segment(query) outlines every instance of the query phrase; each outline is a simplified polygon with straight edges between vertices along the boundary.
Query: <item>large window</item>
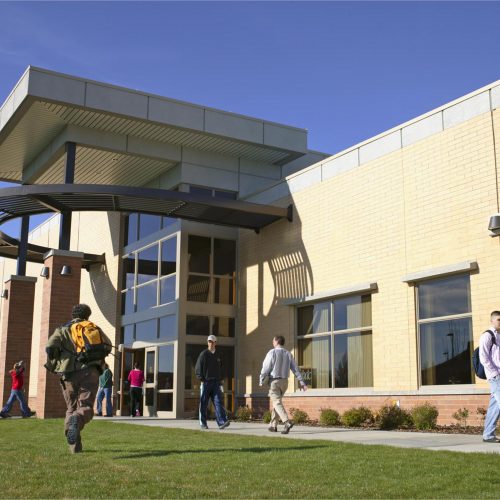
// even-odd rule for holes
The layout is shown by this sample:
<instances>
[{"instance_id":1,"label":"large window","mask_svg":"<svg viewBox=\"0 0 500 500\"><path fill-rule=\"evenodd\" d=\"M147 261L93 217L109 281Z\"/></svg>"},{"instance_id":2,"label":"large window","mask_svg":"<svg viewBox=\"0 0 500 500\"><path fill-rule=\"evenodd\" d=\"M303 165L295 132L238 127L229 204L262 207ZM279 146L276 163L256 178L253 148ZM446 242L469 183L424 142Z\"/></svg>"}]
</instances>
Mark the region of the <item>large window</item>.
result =
<instances>
[{"instance_id":1,"label":"large window","mask_svg":"<svg viewBox=\"0 0 500 500\"><path fill-rule=\"evenodd\" d=\"M177 239L175 235L129 254L123 258L122 313L129 314L172 302L176 299Z\"/></svg>"},{"instance_id":2,"label":"large window","mask_svg":"<svg viewBox=\"0 0 500 500\"><path fill-rule=\"evenodd\" d=\"M127 216L125 220L125 240L124 245L126 246L169 226L173 224L177 219L166 217L147 214L142 214L134 213Z\"/></svg>"},{"instance_id":3,"label":"large window","mask_svg":"<svg viewBox=\"0 0 500 500\"><path fill-rule=\"evenodd\" d=\"M314 304L299 308L297 312L298 344L298 362L301 369L308 379L308 384L312 388L340 388L369 387L373 386L371 295L343 297L333 301Z\"/></svg>"},{"instance_id":4,"label":"large window","mask_svg":"<svg viewBox=\"0 0 500 500\"><path fill-rule=\"evenodd\" d=\"M235 319L228 317L200 316L201 315L186 315L186 335L194 335L207 336L211 334L222 337L234 337L235 329Z\"/></svg>"},{"instance_id":5,"label":"large window","mask_svg":"<svg viewBox=\"0 0 500 500\"><path fill-rule=\"evenodd\" d=\"M235 304L236 245L236 241L192 235L188 236L188 270L187 301L227 304Z\"/></svg>"},{"instance_id":6,"label":"large window","mask_svg":"<svg viewBox=\"0 0 500 500\"><path fill-rule=\"evenodd\" d=\"M161 341L170 341L178 339L177 328L176 315L170 315L127 325L122 328L122 343L129 347L134 341L156 342Z\"/></svg>"},{"instance_id":7,"label":"large window","mask_svg":"<svg viewBox=\"0 0 500 500\"><path fill-rule=\"evenodd\" d=\"M185 371L185 411L190 411L197 412L199 405L199 396L200 382L195 375L195 370L196 362L200 353L208 347L206 345L186 344ZM223 375L224 405L229 410L233 409L234 399L234 347L230 346L218 346L216 348L216 354L221 357Z\"/></svg>"},{"instance_id":8,"label":"large window","mask_svg":"<svg viewBox=\"0 0 500 500\"><path fill-rule=\"evenodd\" d=\"M461 275L420 282L416 288L417 302L421 385L428 385L469 384L473 382L471 361L472 343L472 330L470 284L470 279L468 275Z\"/></svg>"}]
</instances>

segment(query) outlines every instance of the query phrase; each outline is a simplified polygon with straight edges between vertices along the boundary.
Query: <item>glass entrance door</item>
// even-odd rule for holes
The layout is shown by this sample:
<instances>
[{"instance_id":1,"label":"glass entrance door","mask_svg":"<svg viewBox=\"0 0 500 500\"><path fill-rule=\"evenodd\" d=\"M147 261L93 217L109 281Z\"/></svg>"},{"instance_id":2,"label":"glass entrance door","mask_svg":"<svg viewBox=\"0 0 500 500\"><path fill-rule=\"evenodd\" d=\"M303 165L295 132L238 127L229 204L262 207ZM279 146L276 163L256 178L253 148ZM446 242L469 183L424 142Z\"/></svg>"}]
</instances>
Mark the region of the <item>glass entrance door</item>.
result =
<instances>
[{"instance_id":1,"label":"glass entrance door","mask_svg":"<svg viewBox=\"0 0 500 500\"><path fill-rule=\"evenodd\" d=\"M130 416L130 398L129 391L128 376L133 367L134 363L137 362L141 368L144 366L144 349L140 349L124 348L121 352L120 377L120 382L119 389L117 393L116 404L116 409L118 415L125 416Z\"/></svg>"},{"instance_id":2,"label":"glass entrance door","mask_svg":"<svg viewBox=\"0 0 500 500\"><path fill-rule=\"evenodd\" d=\"M177 342L145 348L145 380L144 403L144 416L155 416L167 418L175 418L176 399L175 386L176 358Z\"/></svg>"},{"instance_id":3,"label":"glass entrance door","mask_svg":"<svg viewBox=\"0 0 500 500\"><path fill-rule=\"evenodd\" d=\"M155 401L156 383L156 347L145 348L145 380L143 396L144 400L143 402L144 412L144 416L156 416L156 405Z\"/></svg>"}]
</instances>

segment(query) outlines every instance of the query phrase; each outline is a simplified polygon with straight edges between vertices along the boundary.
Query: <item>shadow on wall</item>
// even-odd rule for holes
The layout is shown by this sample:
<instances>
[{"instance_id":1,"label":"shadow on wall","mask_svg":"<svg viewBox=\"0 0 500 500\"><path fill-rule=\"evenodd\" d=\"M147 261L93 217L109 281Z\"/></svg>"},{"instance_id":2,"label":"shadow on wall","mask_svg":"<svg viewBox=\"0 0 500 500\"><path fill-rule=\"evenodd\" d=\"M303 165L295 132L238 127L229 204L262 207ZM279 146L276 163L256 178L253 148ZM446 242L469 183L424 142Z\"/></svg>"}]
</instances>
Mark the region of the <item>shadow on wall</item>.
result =
<instances>
[{"instance_id":1,"label":"shadow on wall","mask_svg":"<svg viewBox=\"0 0 500 500\"><path fill-rule=\"evenodd\" d=\"M284 305L287 301L301 299L314 294L314 280L311 266L305 246L302 239L302 224L298 213L294 212L293 222L282 220L264 228L259 234L247 233L242 234L240 249L240 260L242 264L244 285L240 290L240 296L241 302L247 322L246 334L248 335L263 326L263 321L272 315L275 308L289 312L289 308ZM256 313L257 317L248 316ZM250 324L254 328L247 328Z\"/></svg>"},{"instance_id":2,"label":"shadow on wall","mask_svg":"<svg viewBox=\"0 0 500 500\"><path fill-rule=\"evenodd\" d=\"M89 277L92 293L97 306L100 312L107 322L116 327L117 322L120 316L120 312L118 309L120 303L119 296L120 292L119 283L113 281L118 279L118 275L113 278L109 275L108 262L113 259L106 259L106 265L95 265L90 267L89 272ZM120 214L114 213L107 213L108 224L111 237L111 250L113 258L120 258L121 223L121 218Z\"/></svg>"}]
</instances>

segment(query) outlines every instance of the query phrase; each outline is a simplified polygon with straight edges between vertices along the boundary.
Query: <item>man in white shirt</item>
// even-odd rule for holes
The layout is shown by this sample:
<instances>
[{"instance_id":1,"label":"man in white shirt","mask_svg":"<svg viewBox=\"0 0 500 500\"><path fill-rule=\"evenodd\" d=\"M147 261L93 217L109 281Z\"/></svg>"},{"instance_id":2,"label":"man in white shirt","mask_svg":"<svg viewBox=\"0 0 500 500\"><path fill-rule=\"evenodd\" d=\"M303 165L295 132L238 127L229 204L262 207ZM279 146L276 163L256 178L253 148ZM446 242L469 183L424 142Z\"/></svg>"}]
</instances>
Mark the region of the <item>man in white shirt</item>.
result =
<instances>
[{"instance_id":1,"label":"man in white shirt","mask_svg":"<svg viewBox=\"0 0 500 500\"><path fill-rule=\"evenodd\" d=\"M282 402L282 398L288 387L288 377L291 370L297 378L302 389L307 391L307 386L302 377L290 352L283 348L285 341L284 336L275 336L273 339L273 348L267 354L264 360L261 372L259 385L263 386L265 378L269 379L269 396L272 400L273 406L269 431L276 432L279 419L284 423L284 429L280 432L287 435L293 426L293 421L290 420Z\"/></svg>"},{"instance_id":2,"label":"man in white shirt","mask_svg":"<svg viewBox=\"0 0 500 500\"><path fill-rule=\"evenodd\" d=\"M480 361L483 365L490 388L491 393L489 407L485 418L483 434L483 441L490 443L500 443L500 439L495 436L496 424L500 416L500 311L493 311L490 316L491 322L491 327L483 333L480 339L479 352Z\"/></svg>"}]
</instances>

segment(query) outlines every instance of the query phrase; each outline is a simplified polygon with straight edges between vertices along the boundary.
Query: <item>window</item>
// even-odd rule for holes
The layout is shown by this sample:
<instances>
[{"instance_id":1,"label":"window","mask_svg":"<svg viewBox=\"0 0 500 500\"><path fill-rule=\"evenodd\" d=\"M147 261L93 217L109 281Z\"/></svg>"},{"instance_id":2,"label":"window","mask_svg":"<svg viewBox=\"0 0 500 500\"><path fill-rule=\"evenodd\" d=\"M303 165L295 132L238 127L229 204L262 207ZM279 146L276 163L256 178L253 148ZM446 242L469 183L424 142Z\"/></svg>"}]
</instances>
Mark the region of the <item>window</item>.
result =
<instances>
[{"instance_id":1,"label":"window","mask_svg":"<svg viewBox=\"0 0 500 500\"><path fill-rule=\"evenodd\" d=\"M173 236L160 241L127 255L123 259L122 304L122 314L126 315L175 301L176 297L177 243L177 237Z\"/></svg>"},{"instance_id":2,"label":"window","mask_svg":"<svg viewBox=\"0 0 500 500\"><path fill-rule=\"evenodd\" d=\"M421 385L428 385L471 384L473 380L471 357L472 350L472 329L470 283L469 275L460 275L421 282L416 286Z\"/></svg>"},{"instance_id":3,"label":"window","mask_svg":"<svg viewBox=\"0 0 500 500\"><path fill-rule=\"evenodd\" d=\"M237 192L221 190L204 187L190 186L189 189L190 193L199 195L208 196L216 198L232 199L235 200L237 199Z\"/></svg>"},{"instance_id":4,"label":"window","mask_svg":"<svg viewBox=\"0 0 500 500\"><path fill-rule=\"evenodd\" d=\"M341 298L331 301L300 307L297 312L298 354L298 363L302 371L306 374L311 388L340 388L369 387L373 386L373 369L371 311L371 295L356 295Z\"/></svg>"},{"instance_id":5,"label":"window","mask_svg":"<svg viewBox=\"0 0 500 500\"><path fill-rule=\"evenodd\" d=\"M155 232L165 228L172 224L177 220L174 218L145 214L132 213L125 218L125 239L124 244L125 246L135 242Z\"/></svg>"},{"instance_id":6,"label":"window","mask_svg":"<svg viewBox=\"0 0 500 500\"><path fill-rule=\"evenodd\" d=\"M130 346L135 341L155 342L160 341L172 341L177 339L176 316L175 314L127 325L122 328L122 341L126 346Z\"/></svg>"},{"instance_id":7,"label":"window","mask_svg":"<svg viewBox=\"0 0 500 500\"><path fill-rule=\"evenodd\" d=\"M235 329L235 319L228 317L198 316L196 315L186 315L186 335L194 335L207 336L211 334L222 337L234 337Z\"/></svg>"},{"instance_id":8,"label":"window","mask_svg":"<svg viewBox=\"0 0 500 500\"><path fill-rule=\"evenodd\" d=\"M192 235L188 236L188 266L187 301L225 304L235 304L236 245L236 241Z\"/></svg>"},{"instance_id":9,"label":"window","mask_svg":"<svg viewBox=\"0 0 500 500\"><path fill-rule=\"evenodd\" d=\"M195 375L195 370L196 362L200 353L207 348L206 344L202 345L186 344L185 367L185 387L186 391L184 399L184 411L198 412L199 404L199 394L200 382ZM224 397L224 407L230 410L234 407L234 347L230 346L217 346L216 351L222 362Z\"/></svg>"}]
</instances>

